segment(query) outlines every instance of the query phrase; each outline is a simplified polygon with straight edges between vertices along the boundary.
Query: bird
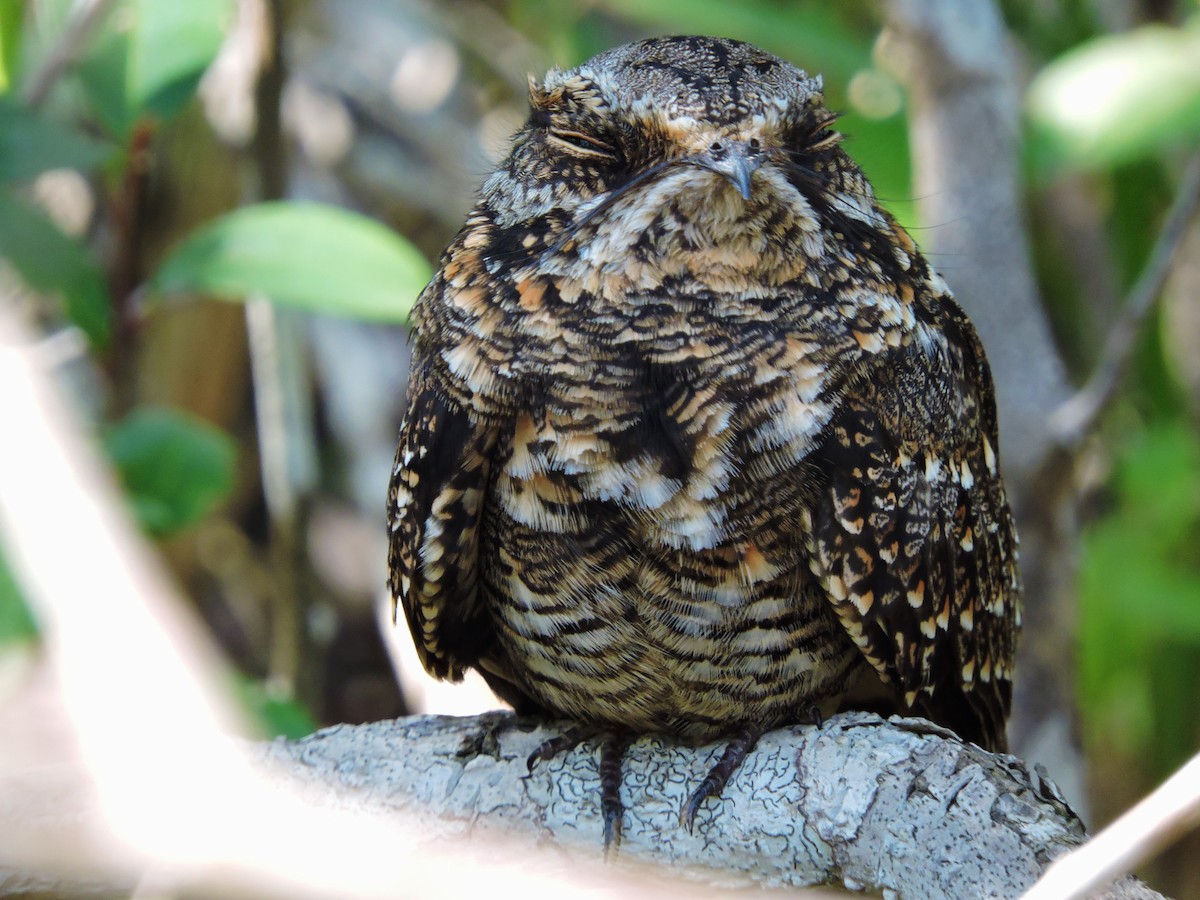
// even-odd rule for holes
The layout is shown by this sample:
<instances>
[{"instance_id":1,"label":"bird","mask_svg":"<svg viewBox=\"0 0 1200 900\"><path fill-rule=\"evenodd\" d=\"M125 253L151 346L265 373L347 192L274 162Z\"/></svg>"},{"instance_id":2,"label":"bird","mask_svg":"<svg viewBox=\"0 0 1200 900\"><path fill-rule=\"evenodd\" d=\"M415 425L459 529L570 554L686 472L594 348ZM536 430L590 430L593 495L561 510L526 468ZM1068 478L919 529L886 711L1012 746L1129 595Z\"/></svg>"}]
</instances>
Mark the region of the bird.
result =
<instances>
[{"instance_id":1,"label":"bird","mask_svg":"<svg viewBox=\"0 0 1200 900\"><path fill-rule=\"evenodd\" d=\"M530 112L414 307L410 386L388 496L390 590L397 620L402 609L424 668L436 678L456 680L472 668L518 713L567 719L576 725L532 755L530 765L584 739L599 739L605 847L621 841L621 757L636 736L657 733L695 744L726 741L725 751L680 812L689 830L707 797L717 796L764 731L854 707L924 717L991 751L1004 751L1021 596L1016 531L1001 479L994 382L978 334L949 290L846 153L820 79L748 43L714 37L672 36L625 44L530 83Z\"/></svg>"}]
</instances>

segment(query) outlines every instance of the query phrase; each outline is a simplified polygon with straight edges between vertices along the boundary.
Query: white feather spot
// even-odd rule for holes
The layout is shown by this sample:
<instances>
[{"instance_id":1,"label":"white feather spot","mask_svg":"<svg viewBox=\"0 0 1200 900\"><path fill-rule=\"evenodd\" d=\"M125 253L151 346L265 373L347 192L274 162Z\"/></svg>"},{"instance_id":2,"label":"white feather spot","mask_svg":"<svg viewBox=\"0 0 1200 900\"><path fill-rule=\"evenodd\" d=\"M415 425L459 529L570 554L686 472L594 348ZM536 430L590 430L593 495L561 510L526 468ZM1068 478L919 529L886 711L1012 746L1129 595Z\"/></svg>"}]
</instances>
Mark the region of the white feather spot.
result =
<instances>
[{"instance_id":1,"label":"white feather spot","mask_svg":"<svg viewBox=\"0 0 1200 900\"><path fill-rule=\"evenodd\" d=\"M974 479L973 474L966 461L961 462L960 473L960 483L963 488L968 490L972 488L974 484Z\"/></svg>"},{"instance_id":2,"label":"white feather spot","mask_svg":"<svg viewBox=\"0 0 1200 900\"><path fill-rule=\"evenodd\" d=\"M997 461L995 453L987 436L986 435L982 438L985 463L990 473L993 475L997 474Z\"/></svg>"},{"instance_id":3,"label":"white feather spot","mask_svg":"<svg viewBox=\"0 0 1200 900\"><path fill-rule=\"evenodd\" d=\"M942 471L942 463L940 458L935 455L930 453L925 453L925 475L927 481L932 482L940 480Z\"/></svg>"}]
</instances>

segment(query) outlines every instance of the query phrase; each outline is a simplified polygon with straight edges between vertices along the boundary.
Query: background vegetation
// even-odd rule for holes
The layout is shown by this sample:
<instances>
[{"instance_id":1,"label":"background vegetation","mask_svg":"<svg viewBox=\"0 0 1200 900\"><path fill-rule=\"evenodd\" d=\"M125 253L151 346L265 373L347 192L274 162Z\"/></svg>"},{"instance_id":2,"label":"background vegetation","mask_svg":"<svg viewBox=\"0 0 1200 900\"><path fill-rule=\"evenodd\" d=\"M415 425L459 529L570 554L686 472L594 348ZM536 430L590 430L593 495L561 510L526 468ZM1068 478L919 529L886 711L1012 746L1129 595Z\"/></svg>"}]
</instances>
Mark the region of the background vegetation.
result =
<instances>
[{"instance_id":1,"label":"background vegetation","mask_svg":"<svg viewBox=\"0 0 1200 900\"><path fill-rule=\"evenodd\" d=\"M42 336L40 351L89 418L143 528L152 537L239 673L237 691L268 733L302 734L321 724L405 713L377 627L383 569L382 506L406 374L405 316L523 110L526 73L578 62L614 44L656 33L713 33L749 40L826 77L827 98L878 193L922 241L955 223L920 221L910 184L905 89L889 69L878 6L868 2L677 0L465 0L437 5L411 0L190 0L184 4L151 0L0 0L0 303L15 306ZM1133 364L1078 465L1082 510L1074 652L1064 648L1060 678L1074 683L1095 827L1119 812L1200 748L1200 350L1200 230L1193 224L1161 301L1141 329ZM1029 231L1044 301L1072 377L1081 384L1102 358L1105 337L1149 255L1189 154L1200 144L1200 5L1192 0L1004 0L1024 87L1023 164ZM0 550L0 657L19 659L37 645L37 630ZM1146 874L1154 885L1177 896L1200 896L1195 840ZM63 525L64 565L81 536ZM949 278L970 260L934 258ZM72 44L80 8L93 14Z\"/></svg>"}]
</instances>

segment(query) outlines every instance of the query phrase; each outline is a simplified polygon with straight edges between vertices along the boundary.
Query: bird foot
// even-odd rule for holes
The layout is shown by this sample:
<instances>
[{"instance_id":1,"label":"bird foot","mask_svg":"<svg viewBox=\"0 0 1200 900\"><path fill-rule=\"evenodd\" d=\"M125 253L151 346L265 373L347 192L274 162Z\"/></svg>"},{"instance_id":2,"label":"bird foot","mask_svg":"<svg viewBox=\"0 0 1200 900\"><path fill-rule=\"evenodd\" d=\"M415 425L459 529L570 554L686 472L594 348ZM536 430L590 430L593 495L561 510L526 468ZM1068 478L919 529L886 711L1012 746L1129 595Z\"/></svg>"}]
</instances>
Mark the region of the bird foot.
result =
<instances>
[{"instance_id":1,"label":"bird foot","mask_svg":"<svg viewBox=\"0 0 1200 900\"><path fill-rule=\"evenodd\" d=\"M756 745L763 732L763 728L752 725L746 725L731 738L718 762L714 765L696 790L692 793L680 812L680 824L692 833L695 819L700 807L707 798L720 795L730 779Z\"/></svg>"},{"instance_id":2,"label":"bird foot","mask_svg":"<svg viewBox=\"0 0 1200 900\"><path fill-rule=\"evenodd\" d=\"M806 716L806 720L802 720L802 724L810 724L820 729L824 726L825 718L819 705L814 703L808 706L805 711Z\"/></svg>"},{"instance_id":3,"label":"bird foot","mask_svg":"<svg viewBox=\"0 0 1200 900\"><path fill-rule=\"evenodd\" d=\"M600 738L600 758L599 765L600 787L600 802L603 825L605 860L609 861L614 858L620 845L623 827L624 807L620 799L620 790L622 779L621 765L625 752L633 741L633 736L627 732L598 726L581 725L570 728L561 734L544 742L527 758L527 767L530 773L537 762L549 760L576 747L580 744L594 738Z\"/></svg>"},{"instance_id":4,"label":"bird foot","mask_svg":"<svg viewBox=\"0 0 1200 900\"><path fill-rule=\"evenodd\" d=\"M569 728L562 733L543 742L527 758L527 771L531 773L536 763L550 760L563 753L572 750L580 744L598 735L603 734L603 730L594 726L584 725L577 725Z\"/></svg>"},{"instance_id":5,"label":"bird foot","mask_svg":"<svg viewBox=\"0 0 1200 900\"><path fill-rule=\"evenodd\" d=\"M632 735L623 732L608 735L601 744L599 769L601 797L601 809L604 826L604 857L607 862L614 859L620 846L623 829L624 808L620 798L622 775L621 765L625 753L633 741Z\"/></svg>"},{"instance_id":6,"label":"bird foot","mask_svg":"<svg viewBox=\"0 0 1200 900\"><path fill-rule=\"evenodd\" d=\"M486 714L480 717L481 726L477 732L464 736L456 753L459 759L467 760L483 755L498 758L500 754L498 737L517 725L518 718L510 713Z\"/></svg>"},{"instance_id":7,"label":"bird foot","mask_svg":"<svg viewBox=\"0 0 1200 900\"><path fill-rule=\"evenodd\" d=\"M610 862L619 850L623 828L624 807L620 798L623 757L635 738L627 731L590 725L577 725L541 744L526 760L530 773L537 762L549 760L593 738L598 738L600 743L599 775L600 779L600 803L603 825L605 859ZM731 737L722 755L684 805L680 813L679 823L691 833L699 810L705 800L721 794L730 779L756 745L763 732L760 726L746 725Z\"/></svg>"}]
</instances>

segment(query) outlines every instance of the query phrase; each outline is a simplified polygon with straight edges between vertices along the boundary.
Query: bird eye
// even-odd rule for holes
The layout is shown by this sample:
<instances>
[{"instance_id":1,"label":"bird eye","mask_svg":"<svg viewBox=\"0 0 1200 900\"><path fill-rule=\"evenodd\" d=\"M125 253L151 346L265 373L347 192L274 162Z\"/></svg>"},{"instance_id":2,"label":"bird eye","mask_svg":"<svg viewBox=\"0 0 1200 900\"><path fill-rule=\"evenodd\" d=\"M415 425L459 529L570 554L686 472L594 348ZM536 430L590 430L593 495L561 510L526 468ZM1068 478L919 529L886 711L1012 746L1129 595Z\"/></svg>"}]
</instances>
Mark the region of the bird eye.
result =
<instances>
[{"instance_id":1,"label":"bird eye","mask_svg":"<svg viewBox=\"0 0 1200 900\"><path fill-rule=\"evenodd\" d=\"M612 146L596 137L577 131L553 128L546 133L548 140L575 155L599 160L614 161L618 158L615 150Z\"/></svg>"}]
</instances>

